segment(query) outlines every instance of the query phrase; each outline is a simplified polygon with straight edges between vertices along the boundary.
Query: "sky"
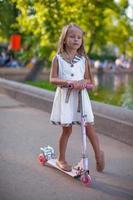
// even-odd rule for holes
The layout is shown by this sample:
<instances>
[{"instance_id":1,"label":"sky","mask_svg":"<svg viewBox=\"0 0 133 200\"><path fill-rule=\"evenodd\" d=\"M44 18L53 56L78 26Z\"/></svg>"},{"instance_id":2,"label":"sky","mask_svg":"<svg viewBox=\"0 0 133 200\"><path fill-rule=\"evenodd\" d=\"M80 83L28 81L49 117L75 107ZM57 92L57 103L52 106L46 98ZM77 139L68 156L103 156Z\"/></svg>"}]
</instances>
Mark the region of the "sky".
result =
<instances>
[{"instance_id":1,"label":"sky","mask_svg":"<svg viewBox=\"0 0 133 200\"><path fill-rule=\"evenodd\" d=\"M129 7L127 9L127 16L131 19L133 20L133 0L128 0L129 4ZM121 0L114 0L115 2L119 2Z\"/></svg>"},{"instance_id":2,"label":"sky","mask_svg":"<svg viewBox=\"0 0 133 200\"><path fill-rule=\"evenodd\" d=\"M129 6L127 10L127 13L128 17L132 19L133 21L133 0L128 0L129 4Z\"/></svg>"}]
</instances>

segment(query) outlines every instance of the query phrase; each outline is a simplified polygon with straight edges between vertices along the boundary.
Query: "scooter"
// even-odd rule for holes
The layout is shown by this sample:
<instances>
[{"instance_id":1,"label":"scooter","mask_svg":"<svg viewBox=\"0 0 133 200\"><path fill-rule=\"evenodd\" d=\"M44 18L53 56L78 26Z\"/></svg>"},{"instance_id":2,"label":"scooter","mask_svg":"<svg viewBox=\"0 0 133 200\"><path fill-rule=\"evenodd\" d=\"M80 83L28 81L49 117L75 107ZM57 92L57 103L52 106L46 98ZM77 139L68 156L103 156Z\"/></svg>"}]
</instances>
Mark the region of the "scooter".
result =
<instances>
[{"instance_id":1,"label":"scooter","mask_svg":"<svg viewBox=\"0 0 133 200\"><path fill-rule=\"evenodd\" d=\"M83 103L83 92L82 89L79 93L80 99L80 103L81 121L81 131L82 149L82 158L80 162L76 166L72 167L72 171L68 172L63 170L56 165L56 158L54 149L51 146L43 147L40 148L41 153L40 153L38 158L40 163L44 166L46 163L51 166L69 175L74 178L80 179L80 180L85 186L90 187L92 183L92 180L90 175L89 174L89 169L87 153L86 154L87 147L87 143L85 123L86 115L84 114ZM92 89L93 85L92 84L88 84L86 88L89 90Z\"/></svg>"}]
</instances>

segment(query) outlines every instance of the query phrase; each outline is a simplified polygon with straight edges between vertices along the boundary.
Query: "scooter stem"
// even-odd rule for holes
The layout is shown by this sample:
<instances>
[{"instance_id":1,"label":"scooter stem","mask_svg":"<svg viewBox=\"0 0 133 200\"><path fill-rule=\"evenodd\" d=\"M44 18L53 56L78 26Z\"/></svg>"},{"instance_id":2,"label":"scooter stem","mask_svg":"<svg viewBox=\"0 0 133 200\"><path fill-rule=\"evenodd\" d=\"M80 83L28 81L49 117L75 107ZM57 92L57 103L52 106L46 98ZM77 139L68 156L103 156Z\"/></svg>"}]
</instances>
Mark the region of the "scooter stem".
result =
<instances>
[{"instance_id":1,"label":"scooter stem","mask_svg":"<svg viewBox=\"0 0 133 200\"><path fill-rule=\"evenodd\" d=\"M88 159L86 154L87 144L86 129L85 125L86 119L85 121L86 117L86 116L84 112L83 103L83 90L81 90L80 93L80 104L81 118L81 132L82 146L82 154L83 164L83 168L86 172L87 171L89 167L88 166Z\"/></svg>"}]
</instances>

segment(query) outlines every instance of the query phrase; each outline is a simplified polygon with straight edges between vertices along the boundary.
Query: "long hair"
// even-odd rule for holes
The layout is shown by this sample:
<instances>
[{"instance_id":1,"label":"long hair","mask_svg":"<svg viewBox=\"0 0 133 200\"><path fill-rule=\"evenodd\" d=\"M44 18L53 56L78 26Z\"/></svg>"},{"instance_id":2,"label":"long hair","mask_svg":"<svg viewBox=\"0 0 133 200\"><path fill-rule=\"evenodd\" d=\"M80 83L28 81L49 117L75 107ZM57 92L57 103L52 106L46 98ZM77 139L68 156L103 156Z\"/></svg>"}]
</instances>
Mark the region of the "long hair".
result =
<instances>
[{"instance_id":1,"label":"long hair","mask_svg":"<svg viewBox=\"0 0 133 200\"><path fill-rule=\"evenodd\" d=\"M80 47L77 51L79 54L80 55L85 57L86 59L86 60L88 67L90 78L90 79L93 83L93 80L91 71L90 67L91 69L91 65L88 57L85 51L84 42L84 38L83 40L84 33L83 31L78 25L74 24L71 23L71 24L64 26L64 29L63 27L62 32L60 36L58 44L58 48L57 53L60 54L64 54L62 53L66 52L65 45L65 43L64 43L67 36L67 35L69 28L74 27L78 28L82 33L82 43Z\"/></svg>"},{"instance_id":2,"label":"long hair","mask_svg":"<svg viewBox=\"0 0 133 200\"><path fill-rule=\"evenodd\" d=\"M79 55L84 56L86 56L84 44L84 40L83 37L84 33L80 27L78 25L74 24L70 24L65 26L64 27L62 30L62 32L60 36L58 44L58 48L57 53L61 54L65 52L66 51L65 47L65 43L64 43L69 29L72 27L75 27L79 29L82 33L82 43L80 47L77 51L79 54Z\"/></svg>"}]
</instances>

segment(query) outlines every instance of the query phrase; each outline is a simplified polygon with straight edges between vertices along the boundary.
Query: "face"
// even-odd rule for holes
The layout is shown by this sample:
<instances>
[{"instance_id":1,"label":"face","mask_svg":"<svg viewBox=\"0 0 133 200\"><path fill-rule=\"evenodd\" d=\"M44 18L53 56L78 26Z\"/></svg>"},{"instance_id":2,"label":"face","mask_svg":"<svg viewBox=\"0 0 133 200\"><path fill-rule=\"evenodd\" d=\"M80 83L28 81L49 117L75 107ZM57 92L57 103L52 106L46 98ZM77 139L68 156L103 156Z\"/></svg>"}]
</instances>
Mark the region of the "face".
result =
<instances>
[{"instance_id":1,"label":"face","mask_svg":"<svg viewBox=\"0 0 133 200\"><path fill-rule=\"evenodd\" d=\"M69 28L66 36L65 43L66 47L70 49L77 50L79 49L82 43L83 35L82 31L77 27L74 26Z\"/></svg>"}]
</instances>

